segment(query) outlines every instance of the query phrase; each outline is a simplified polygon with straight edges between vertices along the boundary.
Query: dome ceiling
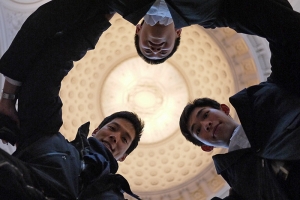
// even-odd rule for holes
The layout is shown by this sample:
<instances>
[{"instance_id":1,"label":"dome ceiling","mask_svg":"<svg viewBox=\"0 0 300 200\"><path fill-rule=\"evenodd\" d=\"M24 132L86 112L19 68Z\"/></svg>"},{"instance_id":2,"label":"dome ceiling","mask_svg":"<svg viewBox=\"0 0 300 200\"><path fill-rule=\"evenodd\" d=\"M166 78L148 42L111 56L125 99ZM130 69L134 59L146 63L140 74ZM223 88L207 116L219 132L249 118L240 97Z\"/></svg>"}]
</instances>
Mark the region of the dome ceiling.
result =
<instances>
[{"instance_id":1,"label":"dome ceiling","mask_svg":"<svg viewBox=\"0 0 300 200\"><path fill-rule=\"evenodd\" d=\"M112 25L100 38L95 50L89 52L83 59L76 63L74 68L63 81L60 95L64 103L63 110L64 123L61 131L71 140L79 126L89 120L91 121L91 129L96 128L99 122L106 116L120 110L127 110L135 112L145 120L145 130L141 139L141 143L138 147L120 166L119 173L123 174L129 181L133 190L139 193L163 192L179 186L211 167L211 154L204 153L197 147L185 141L179 130L178 121L183 108L187 102L197 97L208 96L228 104L228 98L236 91L233 74L226 56L214 37L210 37L213 32L207 32L199 26L193 26L184 28L179 49L169 61L160 65L149 65L136 55L136 51L133 42L135 27L117 15L111 21ZM247 44L241 39L237 44L240 55L248 52ZM236 33L228 29L220 30L223 35L235 35ZM218 187L226 185L220 180L220 182L210 189L213 191ZM217 154L221 149L212 152ZM255 73L255 66L252 65L253 69Z\"/></svg>"},{"instance_id":2,"label":"dome ceiling","mask_svg":"<svg viewBox=\"0 0 300 200\"><path fill-rule=\"evenodd\" d=\"M61 131L69 141L73 139L79 126L87 121L91 121L91 131L96 128L104 117L116 111L127 110L135 112L146 121L145 129L139 147L121 163L118 173L124 175L129 181L133 191L137 193L144 199L196 200L209 199L216 195L221 196L225 194L229 188L222 178L216 174L212 161L211 156L218 153L225 153L224 149L216 149L211 153L204 153L197 147L186 141L180 132L178 123L181 112L186 103L198 97L210 97L230 106L228 98L236 92L244 88L264 80L270 73L268 46L266 42L259 37L241 35L228 28L206 30L198 26L187 27L182 30L181 43L175 55L162 65L148 65L138 57L133 42L135 27L117 15L111 19L112 26L103 34L98 43L95 50L89 51L83 59L75 63L74 68L63 81L60 95L63 101L63 116L64 122ZM46 1L29 0L9 1L0 0L0 37L0 56L5 52L17 31L30 13ZM233 109L231 116L238 120Z\"/></svg>"}]
</instances>

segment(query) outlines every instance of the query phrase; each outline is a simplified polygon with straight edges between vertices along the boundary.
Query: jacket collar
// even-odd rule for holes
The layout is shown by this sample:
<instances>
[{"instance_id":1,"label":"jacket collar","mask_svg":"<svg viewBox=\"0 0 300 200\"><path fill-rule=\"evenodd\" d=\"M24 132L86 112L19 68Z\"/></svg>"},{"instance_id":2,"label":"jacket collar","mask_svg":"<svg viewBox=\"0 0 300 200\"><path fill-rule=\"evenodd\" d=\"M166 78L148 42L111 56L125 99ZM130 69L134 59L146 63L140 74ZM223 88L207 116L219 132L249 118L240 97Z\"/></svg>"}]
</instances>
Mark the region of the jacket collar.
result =
<instances>
[{"instance_id":1,"label":"jacket collar","mask_svg":"<svg viewBox=\"0 0 300 200\"><path fill-rule=\"evenodd\" d=\"M237 150L227 153L223 154L219 154L215 155L212 157L214 162L217 173L220 174L224 171L231 167L234 164L246 153L251 152L251 149L249 148L245 148L247 149L241 149Z\"/></svg>"},{"instance_id":2,"label":"jacket collar","mask_svg":"<svg viewBox=\"0 0 300 200\"><path fill-rule=\"evenodd\" d=\"M135 25L144 17L151 7L155 2L155 0L140 0L136 1L128 0L124 0L120 1L110 1L111 7L117 12L125 19L134 25ZM180 10L175 5L173 1L165 0L167 4L169 10L172 16L175 26L175 28L182 28L190 25L182 16L182 14L180 14ZM131 5L131 9L125 7L124 5Z\"/></svg>"},{"instance_id":3,"label":"jacket collar","mask_svg":"<svg viewBox=\"0 0 300 200\"><path fill-rule=\"evenodd\" d=\"M184 15L180 14L180 12L177 7L179 6L178 5L176 6L175 7L174 2L166 0L166 2L168 6L170 12L173 20L174 22L175 28L177 29L189 26L191 25L187 22L187 20L182 17Z\"/></svg>"},{"instance_id":4,"label":"jacket collar","mask_svg":"<svg viewBox=\"0 0 300 200\"><path fill-rule=\"evenodd\" d=\"M109 0L109 5L125 19L134 25L136 25L146 14L153 4L154 4L155 0L117 0L119 1L113 0ZM126 6L129 5L131 6Z\"/></svg>"},{"instance_id":5,"label":"jacket collar","mask_svg":"<svg viewBox=\"0 0 300 200\"><path fill-rule=\"evenodd\" d=\"M118 164L117 162L111 153L103 144L93 137L87 138L88 137L90 122L88 122L79 127L77 134L75 138L71 143L79 151L81 160L82 160L86 153L86 149L90 149L97 154L101 154L103 157L109 161L111 173L116 173L118 169ZM95 157L95 161L97 160Z\"/></svg>"},{"instance_id":6,"label":"jacket collar","mask_svg":"<svg viewBox=\"0 0 300 200\"><path fill-rule=\"evenodd\" d=\"M118 169L118 164L116 160L113 156L111 152L99 141L95 138L93 137L89 137L88 140L90 144L91 150L97 153L102 155L103 156L109 161L110 165L110 172L112 173L116 173Z\"/></svg>"},{"instance_id":7,"label":"jacket collar","mask_svg":"<svg viewBox=\"0 0 300 200\"><path fill-rule=\"evenodd\" d=\"M231 97L229 99L230 102L236 110L242 126L244 130L251 145L252 149L260 149L260 144L256 144L257 140L256 127L255 119L253 111L253 108L251 100L251 95L248 94L249 90L252 90L249 88L243 90Z\"/></svg>"}]
</instances>

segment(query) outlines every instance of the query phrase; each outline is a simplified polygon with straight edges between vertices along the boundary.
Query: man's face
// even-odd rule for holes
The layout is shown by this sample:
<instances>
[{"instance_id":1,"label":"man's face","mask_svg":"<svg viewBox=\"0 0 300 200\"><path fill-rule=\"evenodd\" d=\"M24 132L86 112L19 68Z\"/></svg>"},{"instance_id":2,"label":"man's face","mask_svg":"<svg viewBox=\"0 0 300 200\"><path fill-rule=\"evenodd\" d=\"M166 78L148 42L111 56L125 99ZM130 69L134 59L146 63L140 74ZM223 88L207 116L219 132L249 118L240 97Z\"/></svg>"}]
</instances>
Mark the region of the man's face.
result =
<instances>
[{"instance_id":1,"label":"man's face","mask_svg":"<svg viewBox=\"0 0 300 200\"><path fill-rule=\"evenodd\" d=\"M181 29L175 29L174 24L175 23L172 23L166 26L162 25L158 23L153 26L148 25L147 23L143 23L143 25L138 24L136 28L136 33L139 37L139 47L141 51L144 56L150 59L156 59L154 60L162 59L169 55L172 51L174 47L175 39L179 37L181 32Z\"/></svg>"},{"instance_id":2,"label":"man's face","mask_svg":"<svg viewBox=\"0 0 300 200\"><path fill-rule=\"evenodd\" d=\"M234 130L238 125L229 115L229 109L226 105L222 104L220 110L209 107L198 107L193 110L190 116L188 123L188 127L193 136L194 137L206 145L210 146L219 147L223 147L227 148L229 144L232 134Z\"/></svg>"},{"instance_id":3,"label":"man's face","mask_svg":"<svg viewBox=\"0 0 300 200\"><path fill-rule=\"evenodd\" d=\"M131 144L135 136L135 130L133 124L128 121L128 120L121 118L115 118L100 129L96 129L93 134L93 138L94 137L104 144L111 152L116 160L122 161L126 158L126 153L125 153Z\"/></svg>"}]
</instances>

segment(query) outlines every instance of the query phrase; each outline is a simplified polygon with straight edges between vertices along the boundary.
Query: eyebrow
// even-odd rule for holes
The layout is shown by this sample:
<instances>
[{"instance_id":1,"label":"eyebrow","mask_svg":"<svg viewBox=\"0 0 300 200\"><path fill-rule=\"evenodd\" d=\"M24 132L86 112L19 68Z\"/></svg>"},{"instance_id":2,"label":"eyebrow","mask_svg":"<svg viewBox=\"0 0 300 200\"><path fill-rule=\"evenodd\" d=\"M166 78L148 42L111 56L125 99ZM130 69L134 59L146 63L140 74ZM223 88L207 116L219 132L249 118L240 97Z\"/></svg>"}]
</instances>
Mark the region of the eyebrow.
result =
<instances>
[{"instance_id":1,"label":"eyebrow","mask_svg":"<svg viewBox=\"0 0 300 200\"><path fill-rule=\"evenodd\" d=\"M201 109L197 112L196 117L197 118L201 115L202 111L206 108L203 108ZM193 132L195 124L193 124L190 130L191 132L192 135L193 133Z\"/></svg>"},{"instance_id":2,"label":"eyebrow","mask_svg":"<svg viewBox=\"0 0 300 200\"><path fill-rule=\"evenodd\" d=\"M121 128L125 130L121 125L116 122L112 122L110 123L115 125L119 128ZM130 135L126 130L125 133L126 135L131 141L132 139Z\"/></svg>"}]
</instances>

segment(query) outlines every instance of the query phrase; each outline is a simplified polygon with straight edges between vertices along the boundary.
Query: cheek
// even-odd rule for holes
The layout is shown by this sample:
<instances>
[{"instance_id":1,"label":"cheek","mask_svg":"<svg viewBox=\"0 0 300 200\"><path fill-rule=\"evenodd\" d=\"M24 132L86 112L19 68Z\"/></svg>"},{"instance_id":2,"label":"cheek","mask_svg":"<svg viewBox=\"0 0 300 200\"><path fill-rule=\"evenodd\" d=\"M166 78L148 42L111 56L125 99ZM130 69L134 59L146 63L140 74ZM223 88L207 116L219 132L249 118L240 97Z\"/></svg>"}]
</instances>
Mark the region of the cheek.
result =
<instances>
[{"instance_id":1,"label":"cheek","mask_svg":"<svg viewBox=\"0 0 300 200\"><path fill-rule=\"evenodd\" d=\"M123 150L124 152L128 149L129 145L127 144L122 144L120 148L122 152Z\"/></svg>"},{"instance_id":2,"label":"cheek","mask_svg":"<svg viewBox=\"0 0 300 200\"><path fill-rule=\"evenodd\" d=\"M212 138L208 135L210 134L205 133L203 135L202 133L199 137L199 140L203 143L207 144L211 139Z\"/></svg>"},{"instance_id":3,"label":"cheek","mask_svg":"<svg viewBox=\"0 0 300 200\"><path fill-rule=\"evenodd\" d=\"M203 134L199 134L199 136L195 135L194 134L194 139L195 137L198 141L203 142L203 140L206 140L203 138Z\"/></svg>"},{"instance_id":4,"label":"cheek","mask_svg":"<svg viewBox=\"0 0 300 200\"><path fill-rule=\"evenodd\" d=\"M145 43L147 40L147 38L145 34L140 34L139 37L139 45L142 46L140 45L145 45Z\"/></svg>"},{"instance_id":5,"label":"cheek","mask_svg":"<svg viewBox=\"0 0 300 200\"><path fill-rule=\"evenodd\" d=\"M166 45L165 48L168 49L169 49L169 53L173 50L174 44L174 40L169 40Z\"/></svg>"}]
</instances>

